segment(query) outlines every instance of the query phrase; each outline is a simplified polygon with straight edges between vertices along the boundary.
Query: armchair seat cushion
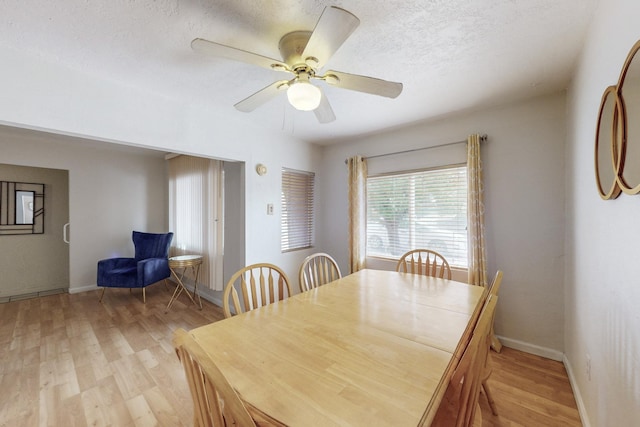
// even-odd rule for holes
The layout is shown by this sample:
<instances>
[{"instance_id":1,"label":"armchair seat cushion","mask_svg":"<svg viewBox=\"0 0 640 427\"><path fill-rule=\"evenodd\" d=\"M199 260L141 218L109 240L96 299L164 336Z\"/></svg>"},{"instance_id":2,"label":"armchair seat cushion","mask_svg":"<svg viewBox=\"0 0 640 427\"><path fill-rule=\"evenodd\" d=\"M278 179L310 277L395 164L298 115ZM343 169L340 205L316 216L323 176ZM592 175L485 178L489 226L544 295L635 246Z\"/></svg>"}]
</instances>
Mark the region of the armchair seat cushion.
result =
<instances>
[{"instance_id":1,"label":"armchair seat cushion","mask_svg":"<svg viewBox=\"0 0 640 427\"><path fill-rule=\"evenodd\" d=\"M130 275L135 275L137 272L137 266L132 266L134 267L118 268L111 270L111 275L121 275L125 276Z\"/></svg>"},{"instance_id":2,"label":"armchair seat cushion","mask_svg":"<svg viewBox=\"0 0 640 427\"><path fill-rule=\"evenodd\" d=\"M98 286L110 287L137 288L137 268L135 265L131 267L117 268L111 270L100 278L98 280Z\"/></svg>"}]
</instances>

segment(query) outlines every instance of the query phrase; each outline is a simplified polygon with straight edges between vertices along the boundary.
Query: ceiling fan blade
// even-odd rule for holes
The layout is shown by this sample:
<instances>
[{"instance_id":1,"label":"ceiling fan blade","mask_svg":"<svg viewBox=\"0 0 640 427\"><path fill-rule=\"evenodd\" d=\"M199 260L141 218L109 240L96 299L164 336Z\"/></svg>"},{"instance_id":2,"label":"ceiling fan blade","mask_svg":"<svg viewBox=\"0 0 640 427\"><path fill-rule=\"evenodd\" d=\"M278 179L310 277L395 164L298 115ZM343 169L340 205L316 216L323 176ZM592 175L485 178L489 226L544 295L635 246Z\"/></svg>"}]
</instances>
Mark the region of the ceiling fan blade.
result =
<instances>
[{"instance_id":1,"label":"ceiling fan blade","mask_svg":"<svg viewBox=\"0 0 640 427\"><path fill-rule=\"evenodd\" d=\"M325 8L316 25L306 45L302 54L303 61L310 57L314 58L313 62L307 64L315 68L321 68L359 25L360 21L356 16L345 10L337 7L332 6Z\"/></svg>"},{"instance_id":2,"label":"ceiling fan blade","mask_svg":"<svg viewBox=\"0 0 640 427\"><path fill-rule=\"evenodd\" d=\"M319 106L314 110L317 120L321 123L328 123L334 121L336 117L326 96L323 91L321 99Z\"/></svg>"},{"instance_id":3,"label":"ceiling fan blade","mask_svg":"<svg viewBox=\"0 0 640 427\"><path fill-rule=\"evenodd\" d=\"M327 71L324 76L325 82L331 85L342 88L392 98L396 98L402 91L403 87L402 83L388 81L376 78L359 75L350 74L336 71Z\"/></svg>"},{"instance_id":4,"label":"ceiling fan blade","mask_svg":"<svg viewBox=\"0 0 640 427\"><path fill-rule=\"evenodd\" d=\"M268 69L272 69L280 71L289 71L289 67L281 61L250 52L240 49L225 45L199 38L195 38L191 43L191 46L194 51L217 57L221 57L237 61L260 66Z\"/></svg>"},{"instance_id":5,"label":"ceiling fan blade","mask_svg":"<svg viewBox=\"0 0 640 427\"><path fill-rule=\"evenodd\" d=\"M250 112L272 99L289 87L289 80L280 80L269 85L234 105L237 110L244 112Z\"/></svg>"}]
</instances>

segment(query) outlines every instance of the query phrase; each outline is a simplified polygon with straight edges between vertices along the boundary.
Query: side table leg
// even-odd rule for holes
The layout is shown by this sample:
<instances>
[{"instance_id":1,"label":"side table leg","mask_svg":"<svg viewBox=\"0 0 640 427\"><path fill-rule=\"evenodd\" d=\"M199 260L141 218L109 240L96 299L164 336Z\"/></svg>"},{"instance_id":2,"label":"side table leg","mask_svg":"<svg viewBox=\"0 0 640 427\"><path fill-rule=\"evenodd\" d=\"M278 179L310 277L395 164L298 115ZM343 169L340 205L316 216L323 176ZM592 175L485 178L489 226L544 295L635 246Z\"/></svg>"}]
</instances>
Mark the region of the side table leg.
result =
<instances>
[{"instance_id":1,"label":"side table leg","mask_svg":"<svg viewBox=\"0 0 640 427\"><path fill-rule=\"evenodd\" d=\"M167 312L175 301L181 294L184 291L193 304L199 306L200 310L202 310L202 305L201 298L197 291L197 287L200 268L202 261L201 255L187 260L187 262L183 262L177 265L171 266L171 261L169 267L172 274L175 278L177 282L177 285L167 306L165 312ZM194 276L194 285L193 296L183 282L184 276L188 267L192 267L192 273ZM198 298L198 304L195 299L196 294ZM178 274L180 267L183 270Z\"/></svg>"},{"instance_id":2,"label":"side table leg","mask_svg":"<svg viewBox=\"0 0 640 427\"><path fill-rule=\"evenodd\" d=\"M173 303L179 296L182 292L184 288L184 286L182 283L182 277L183 277L186 270L186 268L184 268L180 277L178 275L172 268L171 271L177 282L176 287L172 296L164 312L168 311Z\"/></svg>"},{"instance_id":3,"label":"side table leg","mask_svg":"<svg viewBox=\"0 0 640 427\"><path fill-rule=\"evenodd\" d=\"M199 265L192 267L192 270L194 274L194 288L192 300L193 300L195 305L195 298L197 294L200 311L201 310L203 309L200 295L197 292L198 278L201 264L197 264Z\"/></svg>"}]
</instances>

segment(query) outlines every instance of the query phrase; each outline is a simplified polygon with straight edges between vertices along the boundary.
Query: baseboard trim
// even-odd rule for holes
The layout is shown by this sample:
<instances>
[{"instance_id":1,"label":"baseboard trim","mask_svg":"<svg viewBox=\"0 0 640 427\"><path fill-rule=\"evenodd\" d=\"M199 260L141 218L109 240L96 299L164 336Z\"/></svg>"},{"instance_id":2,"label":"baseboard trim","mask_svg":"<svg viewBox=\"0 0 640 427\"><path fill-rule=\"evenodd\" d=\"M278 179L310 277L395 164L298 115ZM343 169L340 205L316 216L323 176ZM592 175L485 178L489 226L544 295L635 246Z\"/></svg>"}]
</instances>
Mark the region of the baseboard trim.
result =
<instances>
[{"instance_id":1,"label":"baseboard trim","mask_svg":"<svg viewBox=\"0 0 640 427\"><path fill-rule=\"evenodd\" d=\"M564 354L560 351L548 348L517 340L508 338L501 336L497 336L500 341L504 346L518 350L550 359L562 362L564 358Z\"/></svg>"},{"instance_id":2,"label":"baseboard trim","mask_svg":"<svg viewBox=\"0 0 640 427\"><path fill-rule=\"evenodd\" d=\"M221 292L217 292L206 289L199 288L198 293L202 299L204 299L222 308L222 300L219 296L214 294L221 294ZM88 285L79 287L69 288L68 291L71 294L93 291L100 289L97 285ZM185 284L186 288L193 292L193 285ZM172 282L174 281L170 279Z\"/></svg>"},{"instance_id":3,"label":"baseboard trim","mask_svg":"<svg viewBox=\"0 0 640 427\"><path fill-rule=\"evenodd\" d=\"M68 291L71 294L79 293L84 292L93 291L98 289L98 285L90 285L86 286L69 288Z\"/></svg>"},{"instance_id":4,"label":"baseboard trim","mask_svg":"<svg viewBox=\"0 0 640 427\"><path fill-rule=\"evenodd\" d=\"M203 287L199 287L198 291L198 295L202 298L222 308L222 300L220 296L222 293L222 291L213 291L209 289ZM185 282L185 287L191 292L193 292L194 288L191 284Z\"/></svg>"},{"instance_id":5,"label":"baseboard trim","mask_svg":"<svg viewBox=\"0 0 640 427\"><path fill-rule=\"evenodd\" d=\"M586 408L576 381L571 364L568 358L564 355L563 359L563 363L565 367L578 409L582 424L585 427L590 427L591 425L588 418Z\"/></svg>"},{"instance_id":6,"label":"baseboard trim","mask_svg":"<svg viewBox=\"0 0 640 427\"><path fill-rule=\"evenodd\" d=\"M0 296L0 303L5 303L18 301L30 299L34 298L43 297L65 293L68 291L64 288L57 288L55 289L49 289L21 294L5 296Z\"/></svg>"}]
</instances>

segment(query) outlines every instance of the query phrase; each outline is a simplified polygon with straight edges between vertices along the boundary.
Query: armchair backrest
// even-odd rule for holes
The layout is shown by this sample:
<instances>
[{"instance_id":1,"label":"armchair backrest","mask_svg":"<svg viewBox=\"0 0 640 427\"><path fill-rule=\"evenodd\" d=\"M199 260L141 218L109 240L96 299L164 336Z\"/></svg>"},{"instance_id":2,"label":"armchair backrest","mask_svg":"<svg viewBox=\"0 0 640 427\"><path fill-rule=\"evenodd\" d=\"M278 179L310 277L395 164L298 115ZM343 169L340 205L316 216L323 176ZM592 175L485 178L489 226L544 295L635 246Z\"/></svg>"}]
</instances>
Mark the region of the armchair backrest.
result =
<instances>
[{"instance_id":1,"label":"armchair backrest","mask_svg":"<svg viewBox=\"0 0 640 427\"><path fill-rule=\"evenodd\" d=\"M132 237L135 248L135 261L151 258L168 258L169 250L173 235L173 232L159 234L134 231L133 230Z\"/></svg>"}]
</instances>

